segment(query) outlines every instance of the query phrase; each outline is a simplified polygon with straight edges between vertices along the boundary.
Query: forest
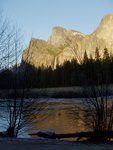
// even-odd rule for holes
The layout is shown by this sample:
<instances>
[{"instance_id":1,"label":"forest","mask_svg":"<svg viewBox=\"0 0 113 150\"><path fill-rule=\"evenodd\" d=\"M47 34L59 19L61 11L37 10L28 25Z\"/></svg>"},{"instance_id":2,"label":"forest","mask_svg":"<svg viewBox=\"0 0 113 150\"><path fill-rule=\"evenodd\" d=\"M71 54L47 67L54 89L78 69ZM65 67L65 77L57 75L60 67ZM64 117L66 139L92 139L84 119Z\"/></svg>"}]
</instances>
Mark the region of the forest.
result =
<instances>
[{"instance_id":1,"label":"forest","mask_svg":"<svg viewBox=\"0 0 113 150\"><path fill-rule=\"evenodd\" d=\"M90 56L90 58L88 57L87 52L88 51L85 51L82 63L78 63L76 59L74 59L70 61L65 61L63 65L57 65L56 69L53 70L51 67L44 68L42 64L42 67L36 68L28 63L24 62L23 62L16 68L16 72L15 71L15 66L11 67L13 68L5 69L1 70L0 75L0 89L5 89L10 88L8 89L13 89L15 85L15 73L16 73L16 86L19 88L23 88L23 83L25 88L39 88L58 87L64 87L79 86L83 86L83 85L87 86L93 84L91 85L108 84L112 84L113 82L113 56L109 53L107 48L106 47L103 51L103 57L99 54L99 50L100 49L96 48L94 57Z\"/></svg>"}]
</instances>

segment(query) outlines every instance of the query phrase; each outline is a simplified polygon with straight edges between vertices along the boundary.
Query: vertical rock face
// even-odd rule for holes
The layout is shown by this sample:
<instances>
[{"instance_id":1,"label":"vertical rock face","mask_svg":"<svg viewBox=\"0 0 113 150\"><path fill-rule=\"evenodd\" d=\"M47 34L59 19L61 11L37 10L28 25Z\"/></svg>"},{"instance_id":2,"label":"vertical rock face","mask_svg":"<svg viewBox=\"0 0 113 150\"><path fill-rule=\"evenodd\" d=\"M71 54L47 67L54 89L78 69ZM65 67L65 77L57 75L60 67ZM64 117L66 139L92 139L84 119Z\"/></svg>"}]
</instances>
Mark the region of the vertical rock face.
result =
<instances>
[{"instance_id":1,"label":"vertical rock face","mask_svg":"<svg viewBox=\"0 0 113 150\"><path fill-rule=\"evenodd\" d=\"M23 59L23 61L28 63L36 67L42 66L49 67L49 66L53 67L54 58L49 49L50 49L49 45L44 41L37 39L31 39L29 46L26 50L23 51L22 61Z\"/></svg>"},{"instance_id":2,"label":"vertical rock face","mask_svg":"<svg viewBox=\"0 0 113 150\"><path fill-rule=\"evenodd\" d=\"M52 31L52 34L48 40L48 43L55 46L59 46L68 44L68 43L73 41L73 39L75 39L79 37L82 37L83 35L83 34L77 31L71 30L67 30L61 27L54 27Z\"/></svg>"},{"instance_id":3,"label":"vertical rock face","mask_svg":"<svg viewBox=\"0 0 113 150\"><path fill-rule=\"evenodd\" d=\"M109 44L113 44L113 15L111 14L104 16L99 26L93 34L96 34L99 39L102 39L109 43Z\"/></svg>"},{"instance_id":4,"label":"vertical rock face","mask_svg":"<svg viewBox=\"0 0 113 150\"><path fill-rule=\"evenodd\" d=\"M85 51L87 51L88 56L92 55L94 58L96 46L97 48L98 46L100 53L100 54L102 58L104 48L107 47L110 53L113 53L113 14L109 14L105 16L104 16L98 27L92 34L88 35L84 35L78 31L72 30L68 30L61 27L54 27L52 31L52 35L50 37L47 42L42 40L36 39L31 39L30 43L28 48L23 51L23 58L22 56L23 61L26 61L37 68L38 67L44 65L42 66L47 67L51 66L54 70L56 67L56 65L61 65L67 60L71 61L74 58L76 58L80 63L82 59Z\"/></svg>"}]
</instances>

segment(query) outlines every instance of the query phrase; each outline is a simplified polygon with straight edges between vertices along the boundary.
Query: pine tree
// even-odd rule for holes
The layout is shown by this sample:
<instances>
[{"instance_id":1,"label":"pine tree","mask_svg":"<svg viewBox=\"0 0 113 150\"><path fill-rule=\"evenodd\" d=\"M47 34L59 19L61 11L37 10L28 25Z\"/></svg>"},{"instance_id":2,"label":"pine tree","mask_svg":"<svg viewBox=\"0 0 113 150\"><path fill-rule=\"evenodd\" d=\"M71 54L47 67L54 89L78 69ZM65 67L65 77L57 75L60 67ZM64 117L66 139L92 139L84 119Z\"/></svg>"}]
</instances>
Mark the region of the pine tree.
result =
<instances>
[{"instance_id":1,"label":"pine tree","mask_svg":"<svg viewBox=\"0 0 113 150\"><path fill-rule=\"evenodd\" d=\"M84 53L83 62L85 65L88 61L88 56L86 51Z\"/></svg>"},{"instance_id":2,"label":"pine tree","mask_svg":"<svg viewBox=\"0 0 113 150\"><path fill-rule=\"evenodd\" d=\"M99 60L100 58L99 50L97 46L95 52L95 60Z\"/></svg>"},{"instance_id":3,"label":"pine tree","mask_svg":"<svg viewBox=\"0 0 113 150\"><path fill-rule=\"evenodd\" d=\"M110 58L109 53L107 48L104 48L103 60L108 61L109 61Z\"/></svg>"}]
</instances>

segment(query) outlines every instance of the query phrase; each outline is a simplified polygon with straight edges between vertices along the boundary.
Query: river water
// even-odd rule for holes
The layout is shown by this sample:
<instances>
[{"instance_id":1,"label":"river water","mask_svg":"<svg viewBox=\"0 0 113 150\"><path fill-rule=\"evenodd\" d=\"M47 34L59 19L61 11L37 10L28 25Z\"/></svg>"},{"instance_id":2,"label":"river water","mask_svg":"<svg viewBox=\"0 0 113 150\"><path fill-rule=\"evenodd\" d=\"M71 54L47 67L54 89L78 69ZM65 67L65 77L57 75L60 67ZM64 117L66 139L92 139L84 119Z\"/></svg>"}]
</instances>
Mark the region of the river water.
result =
<instances>
[{"instance_id":1,"label":"river water","mask_svg":"<svg viewBox=\"0 0 113 150\"><path fill-rule=\"evenodd\" d=\"M31 137L29 135L29 133L35 133L39 131L46 131L50 130L55 132L56 133L72 133L90 130L89 126L86 125L88 125L87 116L88 115L84 114L83 107L84 106L83 103L84 99L78 98L69 99L65 98L61 99L50 98L44 99L46 98L43 98L39 99L27 99L28 103L32 101L34 102L32 112L33 110L35 111L35 115L33 117L33 113L29 112L29 117L31 120L29 119L29 124L22 129L19 135L19 137L34 138L38 138L37 136ZM0 122L0 130L2 131L6 129L7 121L8 120L1 117ZM4 114L4 108L1 107L0 112L1 112L0 114Z\"/></svg>"},{"instance_id":2,"label":"river water","mask_svg":"<svg viewBox=\"0 0 113 150\"><path fill-rule=\"evenodd\" d=\"M34 133L40 131L45 131L50 130L55 132L56 133L69 133L78 132L86 130L83 119L83 112L81 111L81 107L82 103L81 99L73 98L74 99L65 98L61 99L57 98L58 99L52 98L42 98L38 99L31 99L26 101L30 102L32 101L34 102L33 106L35 111L36 111L34 116L30 116L33 113L29 112L29 117L33 119L29 120L30 125L26 126L21 131L19 135L19 137L30 137L28 134L30 133ZM5 131L7 127L7 115L5 109L5 107L0 107L0 131ZM31 137L33 138L38 138L36 137Z\"/></svg>"},{"instance_id":3,"label":"river water","mask_svg":"<svg viewBox=\"0 0 113 150\"><path fill-rule=\"evenodd\" d=\"M87 130L87 128L84 123L84 114L82 110L82 100L80 99L68 99L65 98L61 99L44 99L45 102L46 100L46 104L44 109L42 109L42 111L38 113L35 119L37 120L33 123L33 128L32 128L26 132L30 133L34 133L40 131L53 131L56 133L71 133L85 131ZM43 102L43 99L42 100Z\"/></svg>"}]
</instances>

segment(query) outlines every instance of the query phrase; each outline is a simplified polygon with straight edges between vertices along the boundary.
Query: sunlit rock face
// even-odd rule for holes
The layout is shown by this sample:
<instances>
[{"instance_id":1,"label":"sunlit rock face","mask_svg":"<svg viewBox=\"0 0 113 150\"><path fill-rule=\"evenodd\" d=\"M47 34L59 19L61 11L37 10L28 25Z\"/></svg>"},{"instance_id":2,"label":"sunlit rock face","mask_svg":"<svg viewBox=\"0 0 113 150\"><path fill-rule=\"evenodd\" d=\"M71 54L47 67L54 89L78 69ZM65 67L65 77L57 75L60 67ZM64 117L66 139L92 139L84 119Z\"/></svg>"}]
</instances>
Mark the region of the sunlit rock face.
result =
<instances>
[{"instance_id":1,"label":"sunlit rock face","mask_svg":"<svg viewBox=\"0 0 113 150\"><path fill-rule=\"evenodd\" d=\"M62 46L67 45L71 43L76 39L79 37L82 37L85 36L81 33L77 31L71 30L67 30L61 27L54 27L52 31L52 34L48 40L48 43L55 46Z\"/></svg>"},{"instance_id":2,"label":"sunlit rock face","mask_svg":"<svg viewBox=\"0 0 113 150\"><path fill-rule=\"evenodd\" d=\"M42 66L47 67L51 66L54 70L56 67L56 65L62 65L64 62L65 61L69 60L70 61L74 58L76 58L78 62L81 62L82 58L83 60L84 53L86 50L89 57L92 55L92 57L95 57L95 51L96 47L98 47L100 52L101 57L102 57L104 48L108 48L109 53L112 54L113 52L113 14L109 14L105 16L104 16L102 20L97 28L93 33L89 35L85 35L78 31L65 29L61 27L54 27L52 31L52 35L49 37L48 41L45 41L37 39L31 39L30 43L28 47L28 48L23 51L23 55L22 59L25 61L26 61L37 68L38 67L44 65Z\"/></svg>"},{"instance_id":3,"label":"sunlit rock face","mask_svg":"<svg viewBox=\"0 0 113 150\"><path fill-rule=\"evenodd\" d=\"M99 26L93 34L95 35L96 33L96 36L100 39L101 39L105 40L108 44L113 46L113 14L109 14L105 16L104 16Z\"/></svg>"}]
</instances>

